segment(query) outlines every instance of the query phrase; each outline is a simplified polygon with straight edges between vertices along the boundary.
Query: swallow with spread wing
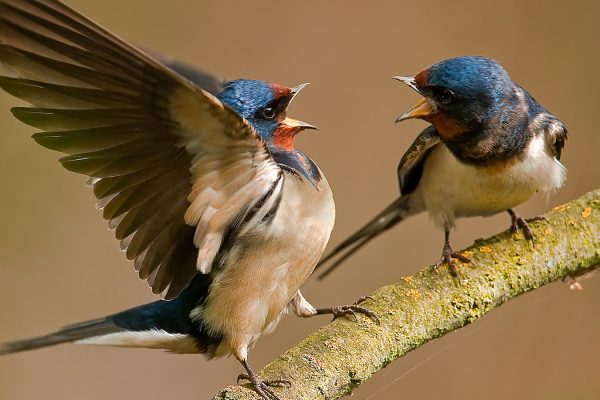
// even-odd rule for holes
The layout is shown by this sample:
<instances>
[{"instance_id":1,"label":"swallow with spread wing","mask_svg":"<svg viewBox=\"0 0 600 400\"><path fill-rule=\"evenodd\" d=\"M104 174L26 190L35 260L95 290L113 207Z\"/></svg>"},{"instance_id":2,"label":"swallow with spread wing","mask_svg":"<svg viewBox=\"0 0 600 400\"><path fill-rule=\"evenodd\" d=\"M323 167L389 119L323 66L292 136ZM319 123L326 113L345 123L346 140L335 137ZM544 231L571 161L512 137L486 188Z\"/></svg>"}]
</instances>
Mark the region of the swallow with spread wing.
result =
<instances>
[{"instance_id":1,"label":"swallow with spread wing","mask_svg":"<svg viewBox=\"0 0 600 400\"><path fill-rule=\"evenodd\" d=\"M332 192L322 172L312 160L294 147L294 137L301 131L315 126L286 117L288 106L305 84L292 88L255 80L225 81L168 59L162 62L118 38L56 0L0 0L0 88L32 105L11 109L17 119L42 131L32 136L39 145L67 154L60 161L67 170L87 175L104 217L140 276L164 299L102 318L73 325L49 335L0 345L0 355L68 342L88 344L166 349L178 353L201 353L210 358L233 354L243 365L255 389L264 399L278 399L268 382L261 380L247 362L248 350L262 334L273 330L282 315L290 311L303 318L325 313L337 316L358 312L373 316L371 312L357 305L316 309L303 298L299 288L312 272L326 246L334 221L335 210Z\"/></svg>"}]
</instances>

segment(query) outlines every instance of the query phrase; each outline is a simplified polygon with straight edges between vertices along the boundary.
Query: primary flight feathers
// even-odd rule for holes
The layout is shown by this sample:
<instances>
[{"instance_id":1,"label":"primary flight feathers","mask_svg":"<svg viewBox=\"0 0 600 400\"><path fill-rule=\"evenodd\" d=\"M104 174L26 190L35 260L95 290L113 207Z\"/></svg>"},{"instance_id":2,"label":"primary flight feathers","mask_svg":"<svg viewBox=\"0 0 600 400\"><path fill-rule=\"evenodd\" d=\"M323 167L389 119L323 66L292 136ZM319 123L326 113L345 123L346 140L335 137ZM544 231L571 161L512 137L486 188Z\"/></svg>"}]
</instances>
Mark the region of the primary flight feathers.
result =
<instances>
[{"instance_id":1,"label":"primary flight feathers","mask_svg":"<svg viewBox=\"0 0 600 400\"><path fill-rule=\"evenodd\" d=\"M68 154L60 162L69 170L90 176L98 203L128 258L132 260L141 278L147 279L153 291L168 299L174 298L187 286L198 270L208 272L226 234L229 221L250 210L275 184L281 171L267 150L264 142L246 120L209 93L138 49L128 44L56 1L18 1L2 0L0 4L0 57L2 63L0 87L31 104L31 108L16 107L12 111L19 120L44 131L33 136L40 145ZM220 84L206 75L201 77L213 93ZM176 69L187 70L179 64Z\"/></svg>"}]
</instances>

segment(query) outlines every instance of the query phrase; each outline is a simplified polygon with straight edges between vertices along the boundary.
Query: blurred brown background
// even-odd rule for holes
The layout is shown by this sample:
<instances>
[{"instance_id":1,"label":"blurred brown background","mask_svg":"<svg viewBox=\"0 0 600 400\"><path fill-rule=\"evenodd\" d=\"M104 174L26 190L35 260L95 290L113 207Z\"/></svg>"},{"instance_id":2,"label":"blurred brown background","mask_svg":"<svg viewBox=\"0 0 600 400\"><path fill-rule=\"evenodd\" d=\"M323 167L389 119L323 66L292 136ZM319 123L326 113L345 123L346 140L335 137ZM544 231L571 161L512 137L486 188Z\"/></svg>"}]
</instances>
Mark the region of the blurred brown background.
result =
<instances>
[{"instance_id":1,"label":"blurred brown background","mask_svg":"<svg viewBox=\"0 0 600 400\"><path fill-rule=\"evenodd\" d=\"M417 120L394 125L392 121L418 98L411 90L390 79L395 75L412 75L431 63L453 56L469 54L487 55L501 61L513 78L566 123L570 134L563 157L569 172L567 186L547 201L541 195L517 209L524 215L534 215L600 186L598 101L600 61L597 19L600 3L592 1L418 2L301 1L202 2L178 0L162 1L69 0L69 4L124 38L228 77L260 78L292 86L305 81L314 83L295 101L290 114L320 126L320 132L302 134L298 145L323 168L336 194L338 215L332 243L337 243L397 196L395 170L402 153L426 124ZM7 110L18 101L0 93L0 342L45 333L63 325L95 317L154 300L144 282L139 281L97 212L83 177L64 171L56 161L60 155L40 148L29 137L34 131L14 120ZM354 394L358 399L442 398L481 399L600 399L600 275L583 281L584 291L570 291L567 284L557 283L514 300L473 325L427 345L390 365ZM175 356L161 351L62 346L0 358L0 400L49 399L208 399L221 387L233 383L241 368L234 358L208 362L197 356ZM368 247L324 283L309 282L303 293L317 306L346 303L437 260L444 237L423 214L404 223ZM308 321L289 316L274 334L261 338L250 357L257 369L329 319L325 317ZM452 243L458 249L508 227L509 217L505 215L460 221Z\"/></svg>"}]
</instances>

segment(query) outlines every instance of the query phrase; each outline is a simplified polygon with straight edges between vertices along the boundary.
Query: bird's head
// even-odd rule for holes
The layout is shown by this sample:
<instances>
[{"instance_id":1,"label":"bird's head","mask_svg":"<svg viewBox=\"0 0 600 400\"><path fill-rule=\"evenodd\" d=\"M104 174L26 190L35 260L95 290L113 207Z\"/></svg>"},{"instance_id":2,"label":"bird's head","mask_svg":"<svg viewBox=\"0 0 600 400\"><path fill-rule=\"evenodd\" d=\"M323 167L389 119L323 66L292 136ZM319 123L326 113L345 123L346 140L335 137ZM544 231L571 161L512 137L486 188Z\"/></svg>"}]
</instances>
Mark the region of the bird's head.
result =
<instances>
[{"instance_id":1,"label":"bird's head","mask_svg":"<svg viewBox=\"0 0 600 400\"><path fill-rule=\"evenodd\" d=\"M268 145L277 147L287 151L292 151L294 138L296 134L305 129L318 129L310 124L287 117L287 108L295 97L307 84L302 84L292 88L257 80L247 80L241 79L231 81L226 85L222 93L218 96L220 100L229 106L247 120Z\"/></svg>"},{"instance_id":2,"label":"bird's head","mask_svg":"<svg viewBox=\"0 0 600 400\"><path fill-rule=\"evenodd\" d=\"M496 116L501 109L510 106L507 102L512 101L514 96L515 86L504 69L495 61L487 58L475 56L465 56L445 60L425 69L413 77L397 77L393 78L406 84L423 96L421 100L398 118L396 122L411 118L419 118L427 121L434 125L443 140L457 140L471 132L477 131Z\"/></svg>"}]
</instances>

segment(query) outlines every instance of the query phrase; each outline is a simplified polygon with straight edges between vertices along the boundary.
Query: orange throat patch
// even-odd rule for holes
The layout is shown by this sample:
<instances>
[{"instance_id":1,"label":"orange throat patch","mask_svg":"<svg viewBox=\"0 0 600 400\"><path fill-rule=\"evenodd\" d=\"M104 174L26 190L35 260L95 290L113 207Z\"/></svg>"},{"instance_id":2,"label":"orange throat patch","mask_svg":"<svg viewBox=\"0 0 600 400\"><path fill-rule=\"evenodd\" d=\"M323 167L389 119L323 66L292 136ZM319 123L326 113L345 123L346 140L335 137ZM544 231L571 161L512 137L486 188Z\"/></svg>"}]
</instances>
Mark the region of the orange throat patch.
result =
<instances>
[{"instance_id":1,"label":"orange throat patch","mask_svg":"<svg viewBox=\"0 0 600 400\"><path fill-rule=\"evenodd\" d=\"M447 116L439 112L435 112L424 118L424 119L434 125L440 136L444 140L454 140L460 138L467 130L454 119Z\"/></svg>"},{"instance_id":2,"label":"orange throat patch","mask_svg":"<svg viewBox=\"0 0 600 400\"><path fill-rule=\"evenodd\" d=\"M298 131L297 127L290 127L286 125L281 125L273 134L272 143L278 147L286 150L290 152L294 150L294 139Z\"/></svg>"}]
</instances>

